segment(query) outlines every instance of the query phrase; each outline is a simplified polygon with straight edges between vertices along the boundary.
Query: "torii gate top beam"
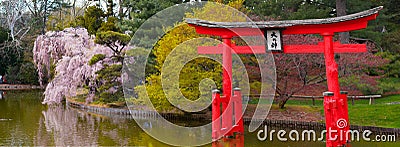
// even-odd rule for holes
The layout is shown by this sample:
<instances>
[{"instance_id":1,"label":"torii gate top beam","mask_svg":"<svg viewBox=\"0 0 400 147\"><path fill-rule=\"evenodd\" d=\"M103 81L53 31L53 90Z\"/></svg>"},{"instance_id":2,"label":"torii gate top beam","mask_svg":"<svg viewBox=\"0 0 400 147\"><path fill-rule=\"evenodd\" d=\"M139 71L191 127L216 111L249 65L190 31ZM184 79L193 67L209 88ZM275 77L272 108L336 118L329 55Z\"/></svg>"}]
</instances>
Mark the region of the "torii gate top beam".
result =
<instances>
[{"instance_id":1,"label":"torii gate top beam","mask_svg":"<svg viewBox=\"0 0 400 147\"><path fill-rule=\"evenodd\" d=\"M238 36L257 36L261 34L257 31L251 31L254 30L262 29L260 30L269 29L284 29L282 33L285 35L292 34L318 34L327 33L344 32L358 30L363 29L367 27L368 21L376 19L378 12L384 7L380 6L372 9L357 13L349 15L338 17L323 19L294 20L276 21L245 22L215 22L203 20L195 19L186 19L186 22L190 25L196 27L197 33L201 34L205 34L219 36L231 36L229 37Z\"/></svg>"}]
</instances>

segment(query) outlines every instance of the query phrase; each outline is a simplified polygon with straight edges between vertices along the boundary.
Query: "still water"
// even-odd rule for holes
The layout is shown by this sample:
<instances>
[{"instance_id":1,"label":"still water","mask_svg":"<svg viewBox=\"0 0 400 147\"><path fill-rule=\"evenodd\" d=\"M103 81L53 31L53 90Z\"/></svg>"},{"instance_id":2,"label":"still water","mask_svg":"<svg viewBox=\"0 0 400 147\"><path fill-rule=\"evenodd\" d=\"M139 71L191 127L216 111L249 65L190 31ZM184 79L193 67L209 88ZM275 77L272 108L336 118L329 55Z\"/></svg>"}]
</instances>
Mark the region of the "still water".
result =
<instances>
[{"instance_id":1,"label":"still water","mask_svg":"<svg viewBox=\"0 0 400 147\"><path fill-rule=\"evenodd\" d=\"M41 104L43 97L41 91L10 91L0 98L0 146L93 146L152 146L156 147L163 146L169 146L156 140L149 136L139 128L134 120L116 116L104 116L86 112L71 108L62 105L49 107ZM257 133L245 133L244 138L222 142L218 145L205 145L208 146L261 146L304 147L316 147L325 146L325 142L299 142L259 141L257 138ZM355 142L351 146L356 147L374 146L379 147L393 147L400 146L400 142L394 143ZM196 124L196 122L188 122L192 124Z\"/></svg>"}]
</instances>

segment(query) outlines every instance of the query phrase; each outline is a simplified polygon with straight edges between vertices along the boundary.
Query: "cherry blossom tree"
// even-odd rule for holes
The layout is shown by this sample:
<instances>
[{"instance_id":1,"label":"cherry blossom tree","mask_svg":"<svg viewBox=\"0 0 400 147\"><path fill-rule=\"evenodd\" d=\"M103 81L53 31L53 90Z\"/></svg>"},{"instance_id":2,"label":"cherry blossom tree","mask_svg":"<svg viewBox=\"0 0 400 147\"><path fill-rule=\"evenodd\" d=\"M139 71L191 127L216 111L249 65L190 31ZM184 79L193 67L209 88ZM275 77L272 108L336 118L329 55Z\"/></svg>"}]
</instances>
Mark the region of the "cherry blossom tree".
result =
<instances>
[{"instance_id":1,"label":"cherry blossom tree","mask_svg":"<svg viewBox=\"0 0 400 147\"><path fill-rule=\"evenodd\" d=\"M34 61L38 69L39 81L42 87L44 84L44 79L52 79L47 85L44 93L45 97L43 104L54 104L59 103L66 97L77 96L76 90L84 85L93 86L96 79L96 72L102 69L106 65L119 64L112 60L113 53L114 52L107 47L94 43L94 39L90 37L86 29L78 28L68 28L63 31L53 32L48 32L44 35L39 36L35 42L33 51L34 55ZM87 64L95 54L101 54L106 55L104 59L91 65ZM90 102L93 97L93 92L87 96L87 101ZM56 68L52 69L53 65Z\"/></svg>"}]
</instances>

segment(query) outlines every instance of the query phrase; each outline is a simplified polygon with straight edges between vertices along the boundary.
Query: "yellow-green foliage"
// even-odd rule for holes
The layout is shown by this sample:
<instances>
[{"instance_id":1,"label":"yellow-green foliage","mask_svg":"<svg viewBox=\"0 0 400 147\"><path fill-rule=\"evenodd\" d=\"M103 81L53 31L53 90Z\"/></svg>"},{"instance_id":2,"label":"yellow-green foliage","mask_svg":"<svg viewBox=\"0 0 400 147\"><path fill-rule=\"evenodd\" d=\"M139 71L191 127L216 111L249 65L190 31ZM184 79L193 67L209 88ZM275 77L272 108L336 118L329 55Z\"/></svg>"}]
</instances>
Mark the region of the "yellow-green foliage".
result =
<instances>
[{"instance_id":1,"label":"yellow-green foliage","mask_svg":"<svg viewBox=\"0 0 400 147\"><path fill-rule=\"evenodd\" d=\"M154 74L147 77L146 91L155 108L158 110L169 110L173 109L172 105L168 102L161 85L161 76L166 77L169 79L174 77L167 77L170 76L179 69L173 69L173 66L165 67L168 69L163 69L163 65L167 58L172 58L167 62L174 62L181 58L185 58L185 55L192 56L197 53L197 48L193 47L197 42L190 42L189 40L202 37L196 33L194 28L185 23L179 23L173 28L167 31L166 35L158 41L154 48L153 52L156 58L156 67L160 74ZM179 74L179 86L180 91L167 91L168 95L177 97L182 93L187 99L194 100L198 99L204 93L200 93L199 86L203 79L209 78L215 81L217 87L221 88L222 72L222 66L217 62L206 58L201 57L192 60L184 65ZM204 8L194 10L193 13L187 13L186 18L194 18L203 19L211 21L246 21L246 18L240 13L230 7L227 7L220 4L212 3L207 3ZM134 88L138 92L139 98L136 102L144 102L140 100L146 97L145 87L141 86L138 86ZM236 8L243 10L243 0L238 0L228 3ZM170 57L167 56L176 49L183 53L177 53ZM181 66L182 63L177 63L176 67ZM178 82L170 81L176 85ZM207 90L211 92L211 87ZM201 89L202 91L207 89Z\"/></svg>"},{"instance_id":2,"label":"yellow-green foliage","mask_svg":"<svg viewBox=\"0 0 400 147\"><path fill-rule=\"evenodd\" d=\"M135 101L137 102L144 103L147 101L141 100L141 99L147 96L145 91L147 91L148 96L150 99L152 103L157 110L170 110L173 108L172 106L166 98L162 89L160 77L159 75L152 75L147 79L150 84L147 84L146 87L142 86L139 86L135 87L135 90L138 91L139 99ZM148 105L150 104L145 104Z\"/></svg>"},{"instance_id":3,"label":"yellow-green foliage","mask_svg":"<svg viewBox=\"0 0 400 147\"><path fill-rule=\"evenodd\" d=\"M46 29L49 31L61 31L69 27L77 27L78 24L77 23L78 18L83 18L80 13L75 14L71 13L73 12L73 8L71 7L62 7L62 10L60 7L58 10L54 11L51 12L46 23ZM79 8L74 8L77 9Z\"/></svg>"},{"instance_id":4,"label":"yellow-green foliage","mask_svg":"<svg viewBox=\"0 0 400 147\"><path fill-rule=\"evenodd\" d=\"M186 16L188 18L193 18L206 20L210 21L225 22L243 22L247 21L245 15L241 12L245 12L247 11L244 7L243 2L244 4L244 0L235 0L230 2L229 1L228 6L227 6L217 3L208 3L202 8L193 10L193 13L187 13Z\"/></svg>"},{"instance_id":5,"label":"yellow-green foliage","mask_svg":"<svg viewBox=\"0 0 400 147\"><path fill-rule=\"evenodd\" d=\"M105 59L106 55L102 54L97 54L95 55L89 60L88 65L92 66L93 65L97 63L97 62L102 60Z\"/></svg>"},{"instance_id":6,"label":"yellow-green foliage","mask_svg":"<svg viewBox=\"0 0 400 147\"><path fill-rule=\"evenodd\" d=\"M156 57L156 61L157 63L156 68L160 71L162 71L162 66L166 58L173 49L183 42L184 42L191 39L200 37L200 35L196 34L195 29L187 24L183 23L175 27L167 33L164 37L159 40L154 48L154 54Z\"/></svg>"}]
</instances>

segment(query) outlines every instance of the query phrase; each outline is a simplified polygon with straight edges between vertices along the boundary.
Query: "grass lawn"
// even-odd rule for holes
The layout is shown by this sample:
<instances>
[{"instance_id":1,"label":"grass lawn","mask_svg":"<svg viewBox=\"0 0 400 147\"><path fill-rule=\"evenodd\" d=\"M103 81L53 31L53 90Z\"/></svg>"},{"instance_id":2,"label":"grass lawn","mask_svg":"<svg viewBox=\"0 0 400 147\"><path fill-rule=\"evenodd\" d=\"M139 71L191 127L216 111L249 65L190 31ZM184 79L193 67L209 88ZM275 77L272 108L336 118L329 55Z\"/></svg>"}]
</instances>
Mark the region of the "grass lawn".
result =
<instances>
[{"instance_id":1,"label":"grass lawn","mask_svg":"<svg viewBox=\"0 0 400 147\"><path fill-rule=\"evenodd\" d=\"M351 124L367 126L375 126L393 128L400 128L400 104L397 104L389 105L386 103L396 102L400 102L400 95L391 95L393 96L389 96L378 99L376 99L374 104L373 105L369 105L369 100L362 100L356 101L354 106L351 106L351 102L349 105L349 112L350 122Z\"/></svg>"},{"instance_id":2,"label":"grass lawn","mask_svg":"<svg viewBox=\"0 0 400 147\"><path fill-rule=\"evenodd\" d=\"M352 124L366 126L375 126L391 128L400 128L400 105L387 105L383 104L369 105L363 105L359 104L361 105L356 105L352 107L350 105L349 107L349 111L350 123Z\"/></svg>"},{"instance_id":3,"label":"grass lawn","mask_svg":"<svg viewBox=\"0 0 400 147\"><path fill-rule=\"evenodd\" d=\"M363 99L355 100L355 105L351 105L351 100L348 101L350 123L354 125L367 126L374 126L390 128L400 128L400 104L395 104L389 105L388 103L396 102L400 103L400 95L393 95L377 99L376 98L373 105L369 105L369 99ZM310 108L319 110L323 114L323 100L315 100L315 106L313 106L311 98L310 100L289 100L286 105L286 107L290 107L303 106ZM252 103L255 104L259 102L256 100L252 100L248 103ZM305 109L305 111L309 111L311 109Z\"/></svg>"}]
</instances>

